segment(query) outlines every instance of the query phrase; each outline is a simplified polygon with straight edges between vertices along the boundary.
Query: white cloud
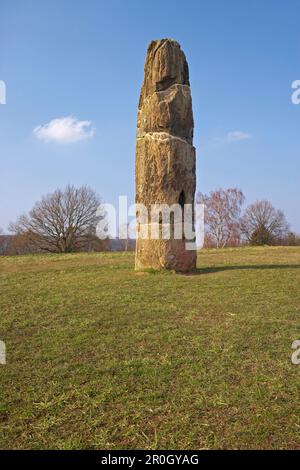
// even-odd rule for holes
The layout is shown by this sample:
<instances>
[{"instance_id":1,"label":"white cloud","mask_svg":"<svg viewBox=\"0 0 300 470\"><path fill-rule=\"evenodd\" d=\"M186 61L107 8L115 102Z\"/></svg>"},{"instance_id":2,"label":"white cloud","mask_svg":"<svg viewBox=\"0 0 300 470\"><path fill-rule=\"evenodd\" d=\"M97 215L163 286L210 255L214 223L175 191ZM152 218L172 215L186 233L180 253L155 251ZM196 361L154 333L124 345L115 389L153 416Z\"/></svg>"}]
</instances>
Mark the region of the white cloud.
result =
<instances>
[{"instance_id":1,"label":"white cloud","mask_svg":"<svg viewBox=\"0 0 300 470\"><path fill-rule=\"evenodd\" d=\"M38 139L48 142L65 143L74 143L83 140L91 138L94 136L95 130L92 126L92 121L81 121L74 117L70 116L68 117L64 117L51 120L50 122L44 125L37 126L33 131L34 136Z\"/></svg>"},{"instance_id":2,"label":"white cloud","mask_svg":"<svg viewBox=\"0 0 300 470\"><path fill-rule=\"evenodd\" d=\"M251 134L243 132L244 131L232 131L227 134L227 142L230 143L239 141L246 140L250 139L252 136Z\"/></svg>"}]
</instances>

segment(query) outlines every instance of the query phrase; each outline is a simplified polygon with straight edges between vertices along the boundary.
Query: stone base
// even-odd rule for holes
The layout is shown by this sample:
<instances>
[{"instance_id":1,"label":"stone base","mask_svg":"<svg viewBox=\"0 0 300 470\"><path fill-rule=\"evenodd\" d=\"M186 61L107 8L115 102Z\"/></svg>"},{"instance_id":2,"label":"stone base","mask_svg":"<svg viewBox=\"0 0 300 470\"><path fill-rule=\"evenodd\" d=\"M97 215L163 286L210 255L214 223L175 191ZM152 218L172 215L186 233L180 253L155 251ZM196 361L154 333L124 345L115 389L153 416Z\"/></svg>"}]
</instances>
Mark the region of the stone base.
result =
<instances>
[{"instance_id":1,"label":"stone base","mask_svg":"<svg viewBox=\"0 0 300 470\"><path fill-rule=\"evenodd\" d=\"M186 250L186 242L183 240L149 240L138 239L136 246L136 261L135 268L138 272L147 269L161 270L164 269L173 270L177 272L189 272L196 269L197 255L196 250Z\"/></svg>"}]
</instances>

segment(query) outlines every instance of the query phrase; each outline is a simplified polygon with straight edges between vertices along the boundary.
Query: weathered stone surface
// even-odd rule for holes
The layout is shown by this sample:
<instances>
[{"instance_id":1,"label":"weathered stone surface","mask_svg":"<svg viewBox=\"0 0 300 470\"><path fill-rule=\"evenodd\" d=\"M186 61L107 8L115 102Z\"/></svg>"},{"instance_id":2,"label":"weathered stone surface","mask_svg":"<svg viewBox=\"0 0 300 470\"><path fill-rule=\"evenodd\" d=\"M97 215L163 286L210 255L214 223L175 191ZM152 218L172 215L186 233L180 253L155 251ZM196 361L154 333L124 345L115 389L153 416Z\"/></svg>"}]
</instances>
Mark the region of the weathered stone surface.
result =
<instances>
[{"instance_id":1,"label":"weathered stone surface","mask_svg":"<svg viewBox=\"0 0 300 470\"><path fill-rule=\"evenodd\" d=\"M167 39L154 41L149 45L145 67L145 75L139 103L137 132L136 155L136 203L145 205L150 212L150 207L155 204L193 204L196 184L195 151L193 144L193 131L194 125L190 89L188 65L184 54L177 42ZM196 251L186 250L186 245L184 237L180 240L145 240L138 236L136 254L136 269L152 268L156 269L165 268L180 271L188 271L196 268Z\"/></svg>"},{"instance_id":2,"label":"weathered stone surface","mask_svg":"<svg viewBox=\"0 0 300 470\"><path fill-rule=\"evenodd\" d=\"M153 269L157 270L164 269L171 269L180 272L187 272L195 269L196 265L196 252L186 250L185 241L183 240L150 240L139 240L137 244L136 259L136 270Z\"/></svg>"}]
</instances>

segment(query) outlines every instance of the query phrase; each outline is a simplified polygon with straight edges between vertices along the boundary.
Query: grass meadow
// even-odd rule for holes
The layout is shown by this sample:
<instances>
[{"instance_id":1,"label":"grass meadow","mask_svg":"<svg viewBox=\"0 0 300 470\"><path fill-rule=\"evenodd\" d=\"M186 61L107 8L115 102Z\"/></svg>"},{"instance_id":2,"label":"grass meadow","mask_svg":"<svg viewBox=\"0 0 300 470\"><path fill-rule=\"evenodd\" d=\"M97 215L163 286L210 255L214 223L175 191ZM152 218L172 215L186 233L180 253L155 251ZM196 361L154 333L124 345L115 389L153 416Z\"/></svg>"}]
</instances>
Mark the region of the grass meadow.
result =
<instances>
[{"instance_id":1,"label":"grass meadow","mask_svg":"<svg viewBox=\"0 0 300 470\"><path fill-rule=\"evenodd\" d=\"M276 248L204 250L199 253L197 274L189 275L161 272L134 273L134 253L117 253L45 255L0 258L0 339L6 342L8 364L0 366L0 449L279 449L300 449L300 368L291 363L292 342L300 337L300 248Z\"/></svg>"}]
</instances>

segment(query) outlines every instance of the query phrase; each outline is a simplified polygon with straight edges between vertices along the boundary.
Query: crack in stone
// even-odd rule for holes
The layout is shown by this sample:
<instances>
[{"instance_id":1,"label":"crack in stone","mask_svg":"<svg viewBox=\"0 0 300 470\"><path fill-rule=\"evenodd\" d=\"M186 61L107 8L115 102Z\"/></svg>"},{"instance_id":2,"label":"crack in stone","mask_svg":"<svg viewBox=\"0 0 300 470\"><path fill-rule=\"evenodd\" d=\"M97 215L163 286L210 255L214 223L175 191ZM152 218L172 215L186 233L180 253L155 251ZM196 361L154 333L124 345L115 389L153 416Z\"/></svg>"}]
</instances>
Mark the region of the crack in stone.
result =
<instances>
[{"instance_id":1,"label":"crack in stone","mask_svg":"<svg viewBox=\"0 0 300 470\"><path fill-rule=\"evenodd\" d=\"M145 96L143 99L143 103L142 107L144 104L144 102L149 100L154 96L152 95L161 94L167 94L167 91L174 87L180 87L187 88L190 93L190 89L191 91L190 85L182 84L178 83L174 83L168 88L164 90L156 91L150 94Z\"/></svg>"},{"instance_id":2,"label":"crack in stone","mask_svg":"<svg viewBox=\"0 0 300 470\"><path fill-rule=\"evenodd\" d=\"M163 141L172 140L172 139L181 141L182 142L189 145L190 146L194 146L186 140L177 136L175 136L166 132L147 132L149 133L145 133L142 137L138 137L137 140L141 140L145 138L149 138L153 140Z\"/></svg>"}]
</instances>

